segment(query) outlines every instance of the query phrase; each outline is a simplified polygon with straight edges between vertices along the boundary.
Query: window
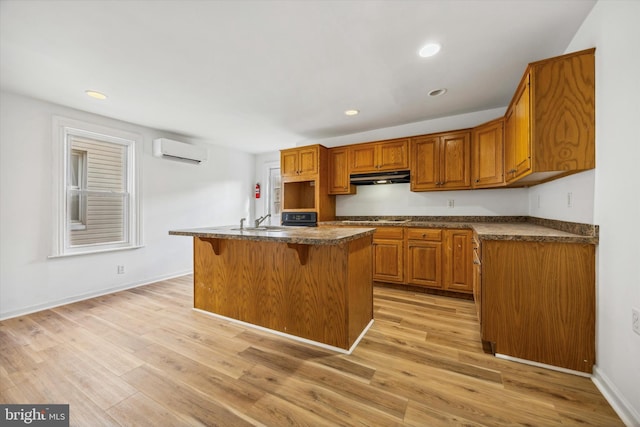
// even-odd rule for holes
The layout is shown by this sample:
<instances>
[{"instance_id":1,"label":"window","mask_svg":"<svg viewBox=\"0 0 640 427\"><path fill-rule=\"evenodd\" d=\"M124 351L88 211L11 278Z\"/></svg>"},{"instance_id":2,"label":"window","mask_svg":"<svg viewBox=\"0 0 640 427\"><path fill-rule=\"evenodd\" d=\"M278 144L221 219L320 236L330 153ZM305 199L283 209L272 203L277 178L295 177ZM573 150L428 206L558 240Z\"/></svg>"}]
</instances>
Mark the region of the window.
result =
<instances>
[{"instance_id":1,"label":"window","mask_svg":"<svg viewBox=\"0 0 640 427\"><path fill-rule=\"evenodd\" d=\"M140 247L139 205L137 192L136 165L136 152L140 146L138 135L88 124L68 119L54 118L54 169L57 173L54 181L54 217L57 223L53 241L53 256L59 256Z\"/></svg>"}]
</instances>

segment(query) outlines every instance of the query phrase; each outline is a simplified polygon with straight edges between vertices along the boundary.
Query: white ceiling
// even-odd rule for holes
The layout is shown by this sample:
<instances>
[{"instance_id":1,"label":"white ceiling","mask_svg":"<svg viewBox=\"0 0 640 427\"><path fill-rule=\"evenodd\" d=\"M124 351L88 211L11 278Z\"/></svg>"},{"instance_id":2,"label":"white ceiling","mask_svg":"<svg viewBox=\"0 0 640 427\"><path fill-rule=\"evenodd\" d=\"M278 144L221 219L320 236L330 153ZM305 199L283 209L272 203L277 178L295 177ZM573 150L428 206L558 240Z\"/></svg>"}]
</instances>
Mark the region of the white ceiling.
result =
<instances>
[{"instance_id":1,"label":"white ceiling","mask_svg":"<svg viewBox=\"0 0 640 427\"><path fill-rule=\"evenodd\" d=\"M128 1L52 0L0 0L0 84L2 89L110 117L256 153L289 147L308 140L337 136L507 105L528 62L562 54L596 0L550 0L312 1L132 0ZM433 58L420 58L416 51L429 40L442 43L442 51ZM108 99L100 102L84 95L87 88L107 93ZM447 94L434 98L426 95L430 90L447 87ZM345 117L344 109L359 108L361 115Z\"/></svg>"}]
</instances>

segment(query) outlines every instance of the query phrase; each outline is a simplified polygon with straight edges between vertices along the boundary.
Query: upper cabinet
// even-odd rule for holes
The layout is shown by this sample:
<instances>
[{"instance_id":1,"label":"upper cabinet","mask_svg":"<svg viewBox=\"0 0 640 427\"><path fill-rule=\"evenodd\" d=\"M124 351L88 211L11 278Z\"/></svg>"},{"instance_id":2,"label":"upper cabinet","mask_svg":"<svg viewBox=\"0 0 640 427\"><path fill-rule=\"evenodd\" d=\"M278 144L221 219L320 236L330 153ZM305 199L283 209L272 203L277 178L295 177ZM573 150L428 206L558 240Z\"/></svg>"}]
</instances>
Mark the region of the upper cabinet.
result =
<instances>
[{"instance_id":1,"label":"upper cabinet","mask_svg":"<svg viewBox=\"0 0 640 427\"><path fill-rule=\"evenodd\" d=\"M285 150L281 150L281 175L284 177L310 175L317 175L319 171L319 157L320 145L313 145L298 148L294 148Z\"/></svg>"},{"instance_id":2,"label":"upper cabinet","mask_svg":"<svg viewBox=\"0 0 640 427\"><path fill-rule=\"evenodd\" d=\"M329 181L328 188L329 194L355 194L356 190L354 185L350 184L349 167L349 151L348 147L338 147L329 149L328 172L329 176L328 177Z\"/></svg>"},{"instance_id":3,"label":"upper cabinet","mask_svg":"<svg viewBox=\"0 0 640 427\"><path fill-rule=\"evenodd\" d=\"M377 172L397 170L405 170L409 168L409 138L399 139L372 143L358 144L349 146L349 165L350 173L360 173Z\"/></svg>"},{"instance_id":4,"label":"upper cabinet","mask_svg":"<svg viewBox=\"0 0 640 427\"><path fill-rule=\"evenodd\" d=\"M529 64L509 106L505 118L505 179L508 185L530 185L535 184L595 167L595 81L594 48Z\"/></svg>"},{"instance_id":5,"label":"upper cabinet","mask_svg":"<svg viewBox=\"0 0 640 427\"><path fill-rule=\"evenodd\" d=\"M504 119L500 118L474 128L472 134L472 165L471 169L472 173L472 178L471 182L472 188L483 188L501 186L504 184L504 158L503 154L504 140L503 135Z\"/></svg>"},{"instance_id":6,"label":"upper cabinet","mask_svg":"<svg viewBox=\"0 0 640 427\"><path fill-rule=\"evenodd\" d=\"M420 136L411 139L411 191L450 190L471 188L471 166L470 147L471 133L466 131Z\"/></svg>"}]
</instances>

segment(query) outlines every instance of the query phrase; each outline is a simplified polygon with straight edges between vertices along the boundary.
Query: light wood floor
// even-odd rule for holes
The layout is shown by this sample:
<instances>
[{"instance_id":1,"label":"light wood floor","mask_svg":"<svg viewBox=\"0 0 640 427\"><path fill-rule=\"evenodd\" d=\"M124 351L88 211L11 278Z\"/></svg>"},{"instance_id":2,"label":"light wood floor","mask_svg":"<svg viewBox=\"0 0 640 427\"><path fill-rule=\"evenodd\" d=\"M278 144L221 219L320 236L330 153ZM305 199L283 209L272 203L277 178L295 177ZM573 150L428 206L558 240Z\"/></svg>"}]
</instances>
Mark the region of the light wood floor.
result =
<instances>
[{"instance_id":1,"label":"light wood floor","mask_svg":"<svg viewBox=\"0 0 640 427\"><path fill-rule=\"evenodd\" d=\"M523 425L533 426L576 425L614 426L623 424L590 380L583 378L497 359L482 353L473 302L382 288L374 289L375 323L352 355L342 355L218 320L192 310L192 280L191 276L166 281L0 322L0 403L70 403L71 426L185 426L189 425L224 426L261 425L356 426Z\"/></svg>"}]
</instances>

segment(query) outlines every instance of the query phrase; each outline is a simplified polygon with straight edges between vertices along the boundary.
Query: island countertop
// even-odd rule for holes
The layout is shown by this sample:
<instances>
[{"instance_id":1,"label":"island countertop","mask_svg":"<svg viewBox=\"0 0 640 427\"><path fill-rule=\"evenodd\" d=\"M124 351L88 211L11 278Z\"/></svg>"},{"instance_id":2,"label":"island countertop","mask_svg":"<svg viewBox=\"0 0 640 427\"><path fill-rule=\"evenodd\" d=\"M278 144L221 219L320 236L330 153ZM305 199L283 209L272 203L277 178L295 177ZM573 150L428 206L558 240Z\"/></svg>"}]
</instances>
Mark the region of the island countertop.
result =
<instances>
[{"instance_id":1,"label":"island countertop","mask_svg":"<svg viewBox=\"0 0 640 427\"><path fill-rule=\"evenodd\" d=\"M219 226L215 227L205 227L189 229L173 230L168 231L170 235L176 235L206 238L228 239L235 240L268 241L298 244L319 245L333 245L340 244L371 235L375 232L375 228L347 227L329 227L268 226L262 227L258 230L248 227L241 229L237 226Z\"/></svg>"}]
</instances>

